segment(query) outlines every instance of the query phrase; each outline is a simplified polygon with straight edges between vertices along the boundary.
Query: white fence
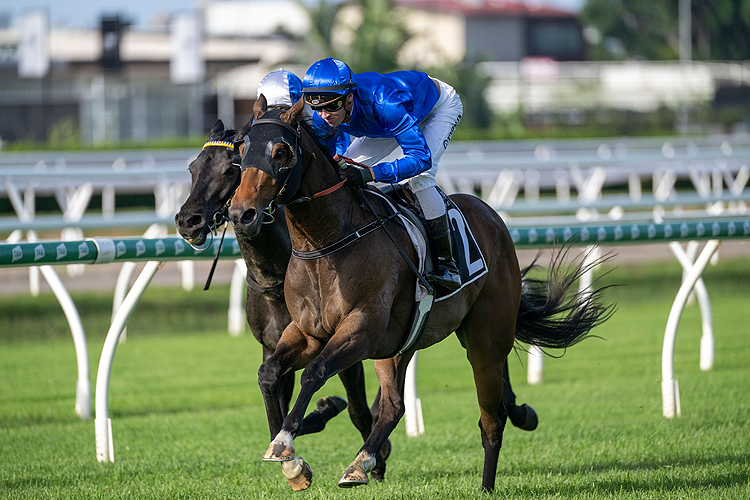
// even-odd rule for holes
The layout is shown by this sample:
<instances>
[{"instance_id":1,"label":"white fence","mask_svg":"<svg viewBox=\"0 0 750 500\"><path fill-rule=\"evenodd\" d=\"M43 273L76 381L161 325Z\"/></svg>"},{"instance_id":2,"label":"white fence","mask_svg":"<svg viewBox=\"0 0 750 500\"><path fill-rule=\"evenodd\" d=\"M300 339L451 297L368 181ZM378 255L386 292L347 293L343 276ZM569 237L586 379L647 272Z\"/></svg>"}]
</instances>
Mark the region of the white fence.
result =
<instances>
[{"instance_id":1,"label":"white fence","mask_svg":"<svg viewBox=\"0 0 750 500\"><path fill-rule=\"evenodd\" d=\"M665 106L672 108L709 103L713 98L717 87L722 83L736 86L750 84L750 62L694 62L685 64L675 61L577 62L557 62L550 60L531 59L519 62L482 62L479 67L492 79L486 94L489 104L495 112L515 112L521 105L526 112L547 112L552 111L617 109L649 111Z\"/></svg>"}]
</instances>

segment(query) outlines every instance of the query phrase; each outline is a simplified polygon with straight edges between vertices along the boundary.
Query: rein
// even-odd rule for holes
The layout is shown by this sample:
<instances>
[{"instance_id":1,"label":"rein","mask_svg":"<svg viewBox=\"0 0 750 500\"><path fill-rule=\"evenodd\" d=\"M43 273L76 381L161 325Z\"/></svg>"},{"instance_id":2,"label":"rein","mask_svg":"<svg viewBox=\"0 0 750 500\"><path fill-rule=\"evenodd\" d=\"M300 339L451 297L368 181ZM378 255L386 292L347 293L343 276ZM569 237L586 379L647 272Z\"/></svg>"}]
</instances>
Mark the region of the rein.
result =
<instances>
[{"instance_id":1,"label":"rein","mask_svg":"<svg viewBox=\"0 0 750 500\"><path fill-rule=\"evenodd\" d=\"M379 218L330 245L320 249L311 251L300 251L292 248L292 255L297 258L304 260L314 260L334 253L353 243L370 233L384 226L385 222L393 219L397 217L398 213L394 213L384 219Z\"/></svg>"}]
</instances>

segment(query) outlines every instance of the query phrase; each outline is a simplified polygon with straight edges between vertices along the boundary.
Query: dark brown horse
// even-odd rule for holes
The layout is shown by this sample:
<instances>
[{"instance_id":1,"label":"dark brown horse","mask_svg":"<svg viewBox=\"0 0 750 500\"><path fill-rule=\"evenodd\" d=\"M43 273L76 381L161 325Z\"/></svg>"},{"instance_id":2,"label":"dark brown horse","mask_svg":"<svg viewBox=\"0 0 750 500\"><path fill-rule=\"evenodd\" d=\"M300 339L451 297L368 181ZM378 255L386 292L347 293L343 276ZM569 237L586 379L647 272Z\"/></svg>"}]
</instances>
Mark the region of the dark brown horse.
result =
<instances>
[{"instance_id":1,"label":"dark brown horse","mask_svg":"<svg viewBox=\"0 0 750 500\"><path fill-rule=\"evenodd\" d=\"M247 282L246 315L252 333L263 346L263 360L268 359L276 347L283 330L291 321L284 299L283 281L292 250L289 235L282 213L271 223L263 225L263 229L251 239L238 236L238 244L247 267ZM240 182L240 167L232 145L242 140L249 129L249 123L239 130L226 130L219 119L212 129L205 147L189 167L192 178L190 195L174 219L182 237L195 246L203 245ZM347 393L351 420L365 439L370 434L373 420L366 398L362 363L357 363L339 374ZM331 396L319 400L315 411L305 417L300 434L319 432L325 427L326 422L338 414L347 404L342 398ZM283 374L277 402L283 413L287 413L294 385L294 372ZM245 147L243 143L239 147L241 155Z\"/></svg>"},{"instance_id":2,"label":"dark brown horse","mask_svg":"<svg viewBox=\"0 0 750 500\"><path fill-rule=\"evenodd\" d=\"M511 236L497 213L475 196L453 195L452 200L460 207L485 257L489 272L446 300L435 304L424 334L416 346L394 357L405 342L415 301L415 275L387 236L386 229L414 263L417 258L406 232L393 220L340 250L314 260L291 258L285 280L285 294L292 321L283 333L273 354L260 366L259 377L273 439L263 459L289 463L288 468L309 476L310 468L295 454L292 439L300 434L304 413L314 393L332 376L365 359L375 359L375 370L380 382L379 416L369 437L338 483L345 487L366 484L382 447L404 412L403 392L406 368L415 351L436 344L455 331L465 347L473 370L480 411L479 427L485 452L482 488L488 491L494 489L497 461L508 414L503 399L503 375L507 357L516 339L538 347L569 347L588 335L590 329L608 318L612 310L600 304L600 289L581 295L568 293L582 266L563 272L558 261L549 282L527 281L524 287ZM239 235L252 236L260 231L264 211L284 203L292 247L301 252L322 249L334 244L375 220L374 214L364 208L354 188L333 189L340 182L337 169L298 123L303 105L302 99L287 111L267 111L262 95L254 107L255 121L248 134L250 145L242 160L243 175L228 212ZM303 368L300 392L292 410L286 417L278 404L279 379L284 373ZM370 203L383 210L375 196Z\"/></svg>"}]
</instances>

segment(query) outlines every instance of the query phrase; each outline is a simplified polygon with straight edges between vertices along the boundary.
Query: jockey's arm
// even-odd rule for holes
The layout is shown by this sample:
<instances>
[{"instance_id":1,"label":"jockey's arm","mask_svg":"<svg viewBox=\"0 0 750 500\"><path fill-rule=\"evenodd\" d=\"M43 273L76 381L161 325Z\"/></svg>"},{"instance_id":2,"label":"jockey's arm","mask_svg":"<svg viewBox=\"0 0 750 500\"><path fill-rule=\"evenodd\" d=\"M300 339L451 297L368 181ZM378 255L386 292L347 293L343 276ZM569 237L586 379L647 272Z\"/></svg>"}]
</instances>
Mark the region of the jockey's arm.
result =
<instances>
[{"instance_id":1,"label":"jockey's arm","mask_svg":"<svg viewBox=\"0 0 750 500\"><path fill-rule=\"evenodd\" d=\"M350 144L351 140L350 135L339 130L335 137L335 154L343 156Z\"/></svg>"},{"instance_id":2,"label":"jockey's arm","mask_svg":"<svg viewBox=\"0 0 750 500\"><path fill-rule=\"evenodd\" d=\"M428 170L432 167L432 157L425 138L417 122L400 106L403 111L399 121L391 119L388 124L389 128L403 151L404 157L391 162L379 163L373 167L376 181L393 183L408 179Z\"/></svg>"}]
</instances>

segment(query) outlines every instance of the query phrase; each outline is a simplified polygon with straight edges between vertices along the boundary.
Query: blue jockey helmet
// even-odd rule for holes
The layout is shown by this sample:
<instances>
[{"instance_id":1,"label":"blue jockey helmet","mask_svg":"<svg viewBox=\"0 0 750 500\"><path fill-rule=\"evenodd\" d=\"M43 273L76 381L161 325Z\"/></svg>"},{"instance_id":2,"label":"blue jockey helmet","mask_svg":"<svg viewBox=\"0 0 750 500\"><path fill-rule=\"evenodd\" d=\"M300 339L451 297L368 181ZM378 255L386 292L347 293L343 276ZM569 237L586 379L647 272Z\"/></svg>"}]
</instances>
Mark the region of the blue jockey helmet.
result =
<instances>
[{"instance_id":1,"label":"blue jockey helmet","mask_svg":"<svg viewBox=\"0 0 750 500\"><path fill-rule=\"evenodd\" d=\"M307 71L304 77L303 86L305 101L314 108L319 108L340 99L343 105L343 98L356 87L352 70L342 61L329 57L314 63Z\"/></svg>"},{"instance_id":2,"label":"blue jockey helmet","mask_svg":"<svg viewBox=\"0 0 750 500\"><path fill-rule=\"evenodd\" d=\"M297 76L287 70L279 69L268 74L262 79L259 85L257 93L258 98L262 93L266 99L268 106L281 106L290 107L296 103L302 96L302 82Z\"/></svg>"}]
</instances>

